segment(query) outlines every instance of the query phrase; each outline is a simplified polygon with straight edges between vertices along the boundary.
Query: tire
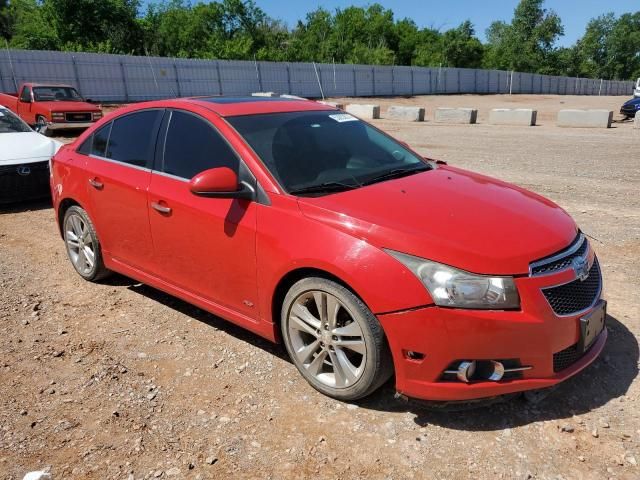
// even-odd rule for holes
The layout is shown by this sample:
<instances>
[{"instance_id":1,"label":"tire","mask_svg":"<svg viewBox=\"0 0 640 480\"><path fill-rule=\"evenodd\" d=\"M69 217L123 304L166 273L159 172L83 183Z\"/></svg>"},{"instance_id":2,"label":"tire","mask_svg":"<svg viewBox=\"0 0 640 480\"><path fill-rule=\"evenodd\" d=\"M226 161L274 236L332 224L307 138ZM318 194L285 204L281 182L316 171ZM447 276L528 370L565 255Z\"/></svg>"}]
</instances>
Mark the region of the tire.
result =
<instances>
[{"instance_id":1,"label":"tire","mask_svg":"<svg viewBox=\"0 0 640 480\"><path fill-rule=\"evenodd\" d=\"M337 400L348 401L356 400L370 395L390 378L393 372L393 366L390 351L382 328L377 319L362 301L344 286L325 278L309 277L295 283L285 297L281 312L281 327L284 344L293 363L310 385L320 392Z\"/></svg>"},{"instance_id":2,"label":"tire","mask_svg":"<svg viewBox=\"0 0 640 480\"><path fill-rule=\"evenodd\" d=\"M46 119L42 116L37 116L36 119L35 131L47 137L51 137L52 135L51 130L47 127L46 123L47 123Z\"/></svg>"},{"instance_id":3,"label":"tire","mask_svg":"<svg viewBox=\"0 0 640 480\"><path fill-rule=\"evenodd\" d=\"M88 281L96 282L108 276L111 272L104 266L100 243L94 227L90 219L85 210L78 206L71 206L65 213L63 221L63 235L67 254L74 268L79 275Z\"/></svg>"}]
</instances>

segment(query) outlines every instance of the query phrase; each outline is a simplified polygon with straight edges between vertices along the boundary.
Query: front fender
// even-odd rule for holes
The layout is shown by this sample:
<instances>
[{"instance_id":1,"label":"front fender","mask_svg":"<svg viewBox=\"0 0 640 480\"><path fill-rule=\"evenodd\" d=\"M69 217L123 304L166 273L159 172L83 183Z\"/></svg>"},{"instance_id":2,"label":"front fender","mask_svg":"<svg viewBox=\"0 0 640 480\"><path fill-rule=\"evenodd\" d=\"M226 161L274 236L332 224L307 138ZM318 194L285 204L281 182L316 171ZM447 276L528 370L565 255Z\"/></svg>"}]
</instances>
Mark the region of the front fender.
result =
<instances>
[{"instance_id":1,"label":"front fender","mask_svg":"<svg viewBox=\"0 0 640 480\"><path fill-rule=\"evenodd\" d=\"M296 199L273 194L271 206L265 206L258 211L256 252L258 270L257 274L260 302L260 314L264 321L275 323L277 319L272 318L272 302L276 288L281 280L290 272L303 268L310 268L324 271L342 280L364 301L372 312L376 314L404 310L433 303L427 291L411 272L388 254L364 241L317 220L306 217L298 210Z\"/></svg>"}]
</instances>

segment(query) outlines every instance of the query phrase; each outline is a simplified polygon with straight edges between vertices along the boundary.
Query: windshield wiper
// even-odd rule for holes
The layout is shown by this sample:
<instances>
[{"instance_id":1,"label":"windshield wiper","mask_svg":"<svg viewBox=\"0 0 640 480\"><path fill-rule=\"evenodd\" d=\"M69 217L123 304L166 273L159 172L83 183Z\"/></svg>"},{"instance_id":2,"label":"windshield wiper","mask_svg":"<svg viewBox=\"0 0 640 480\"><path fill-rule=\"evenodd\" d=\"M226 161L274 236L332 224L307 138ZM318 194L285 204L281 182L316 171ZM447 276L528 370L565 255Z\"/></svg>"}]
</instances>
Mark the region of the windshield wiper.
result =
<instances>
[{"instance_id":1,"label":"windshield wiper","mask_svg":"<svg viewBox=\"0 0 640 480\"><path fill-rule=\"evenodd\" d=\"M336 192L354 189L360 187L360 185L353 184L349 184L338 182L326 182L321 184L304 187L292 190L288 192L295 195L299 194L332 192Z\"/></svg>"},{"instance_id":2,"label":"windshield wiper","mask_svg":"<svg viewBox=\"0 0 640 480\"><path fill-rule=\"evenodd\" d=\"M397 178L410 175L414 173L422 172L427 171L432 168L425 164L420 166L411 168L397 168L389 171L377 176L371 178L362 183L364 185L368 185L386 180Z\"/></svg>"}]
</instances>

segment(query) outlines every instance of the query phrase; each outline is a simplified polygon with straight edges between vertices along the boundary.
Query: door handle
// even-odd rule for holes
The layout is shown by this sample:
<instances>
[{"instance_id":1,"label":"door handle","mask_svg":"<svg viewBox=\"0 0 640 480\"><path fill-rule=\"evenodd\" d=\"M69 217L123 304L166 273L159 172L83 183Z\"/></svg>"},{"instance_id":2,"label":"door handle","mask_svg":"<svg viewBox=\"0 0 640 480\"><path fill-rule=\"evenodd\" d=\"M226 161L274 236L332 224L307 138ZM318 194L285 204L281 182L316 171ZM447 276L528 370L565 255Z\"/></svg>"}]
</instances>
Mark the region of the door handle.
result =
<instances>
[{"instance_id":1,"label":"door handle","mask_svg":"<svg viewBox=\"0 0 640 480\"><path fill-rule=\"evenodd\" d=\"M167 214L171 213L172 209L157 202L151 202L151 207L157 211L163 214Z\"/></svg>"},{"instance_id":2,"label":"door handle","mask_svg":"<svg viewBox=\"0 0 640 480\"><path fill-rule=\"evenodd\" d=\"M93 178L88 181L91 186L99 190L101 190L104 186L104 184L96 179L97 178Z\"/></svg>"}]
</instances>

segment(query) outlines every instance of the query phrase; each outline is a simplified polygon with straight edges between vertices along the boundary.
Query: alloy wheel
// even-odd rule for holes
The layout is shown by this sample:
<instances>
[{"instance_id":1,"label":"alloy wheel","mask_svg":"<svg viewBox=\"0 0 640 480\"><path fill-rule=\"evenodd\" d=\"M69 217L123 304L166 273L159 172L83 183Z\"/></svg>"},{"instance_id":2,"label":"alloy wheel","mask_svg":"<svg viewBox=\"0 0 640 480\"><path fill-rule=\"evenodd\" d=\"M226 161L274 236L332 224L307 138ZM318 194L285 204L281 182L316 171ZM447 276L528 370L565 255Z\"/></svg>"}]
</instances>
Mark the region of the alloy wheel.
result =
<instances>
[{"instance_id":1,"label":"alloy wheel","mask_svg":"<svg viewBox=\"0 0 640 480\"><path fill-rule=\"evenodd\" d=\"M65 239L70 259L77 270L84 275L89 275L94 268L96 255L94 242L89 227L83 218L76 213L72 213L67 218L65 224Z\"/></svg>"},{"instance_id":2,"label":"alloy wheel","mask_svg":"<svg viewBox=\"0 0 640 480\"><path fill-rule=\"evenodd\" d=\"M360 379L365 369L367 353L363 331L346 306L335 296L327 292L315 290L303 293L295 299L289 312L288 325L288 332L295 356L305 370L319 382L327 386L340 389L350 387Z\"/></svg>"}]
</instances>

